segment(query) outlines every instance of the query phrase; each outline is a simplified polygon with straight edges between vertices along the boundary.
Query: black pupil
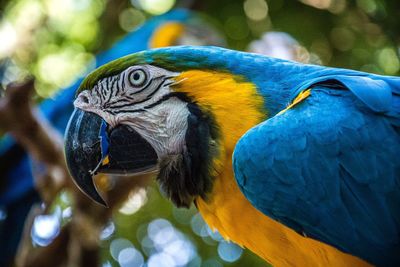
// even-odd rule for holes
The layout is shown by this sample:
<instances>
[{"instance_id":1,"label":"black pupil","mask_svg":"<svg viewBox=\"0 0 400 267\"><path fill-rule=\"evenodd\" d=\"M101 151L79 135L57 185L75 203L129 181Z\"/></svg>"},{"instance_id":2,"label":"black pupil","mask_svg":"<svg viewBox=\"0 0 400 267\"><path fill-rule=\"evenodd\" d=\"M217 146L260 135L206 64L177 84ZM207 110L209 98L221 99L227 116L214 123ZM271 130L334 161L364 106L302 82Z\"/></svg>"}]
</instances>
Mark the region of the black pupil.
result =
<instances>
[{"instance_id":1,"label":"black pupil","mask_svg":"<svg viewBox=\"0 0 400 267\"><path fill-rule=\"evenodd\" d=\"M140 79L140 75L137 71L135 74L134 72L133 79L137 81L138 80Z\"/></svg>"}]
</instances>

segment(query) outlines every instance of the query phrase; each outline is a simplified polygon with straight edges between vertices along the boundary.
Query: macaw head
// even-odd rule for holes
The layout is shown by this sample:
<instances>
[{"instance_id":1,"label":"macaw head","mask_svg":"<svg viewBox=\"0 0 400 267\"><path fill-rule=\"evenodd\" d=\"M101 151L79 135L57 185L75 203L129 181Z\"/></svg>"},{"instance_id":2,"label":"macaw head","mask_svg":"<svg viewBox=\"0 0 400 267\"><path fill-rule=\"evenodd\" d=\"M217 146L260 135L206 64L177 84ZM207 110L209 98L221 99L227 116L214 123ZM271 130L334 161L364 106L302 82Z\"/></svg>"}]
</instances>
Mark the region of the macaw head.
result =
<instances>
[{"instance_id":1,"label":"macaw head","mask_svg":"<svg viewBox=\"0 0 400 267\"><path fill-rule=\"evenodd\" d=\"M103 66L91 73L82 83L78 91L74 102L75 110L71 117L66 133L65 153L70 173L80 189L97 202L105 204L95 187L92 178L95 173L135 174L155 172L161 188L176 205L188 207L197 197L206 198L211 189L215 178L224 168L224 161L230 161L235 143L248 129L263 119L263 99L257 94L255 85L242 75L234 74L228 71L228 64L235 64L234 58L227 59L232 51L214 47L172 47L141 52L124 57Z\"/></svg>"}]
</instances>

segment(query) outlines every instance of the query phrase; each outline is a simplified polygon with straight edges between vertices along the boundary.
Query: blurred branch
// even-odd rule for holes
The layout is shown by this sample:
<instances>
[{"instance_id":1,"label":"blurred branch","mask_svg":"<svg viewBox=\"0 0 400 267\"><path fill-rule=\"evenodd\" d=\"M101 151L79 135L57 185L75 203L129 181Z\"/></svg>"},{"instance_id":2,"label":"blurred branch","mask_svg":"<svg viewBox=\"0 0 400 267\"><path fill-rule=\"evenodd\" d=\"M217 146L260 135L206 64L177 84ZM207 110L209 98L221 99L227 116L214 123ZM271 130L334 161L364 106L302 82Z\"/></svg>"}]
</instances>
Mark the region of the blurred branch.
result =
<instances>
[{"instance_id":1,"label":"blurred branch","mask_svg":"<svg viewBox=\"0 0 400 267\"><path fill-rule=\"evenodd\" d=\"M107 209L94 203L79 191L75 187L71 181L64 158L62 136L41 116L31 100L34 90L34 82L32 78L24 82L10 84L5 92L4 97L0 98L0 130L11 134L26 150L36 161L33 165L44 165L44 171L35 171L35 185L43 199L45 206L44 210L37 206L33 206L25 224L25 228L17 256L17 266L99 266L100 233L111 218L113 211L120 206L134 188L146 186L150 180L150 176L113 178L112 190L104 193L111 208ZM66 189L72 193L72 204L73 214L70 222L65 225L51 244L45 247L33 247L31 239L31 233L35 218L48 212L49 206L53 203L61 189Z\"/></svg>"},{"instance_id":2,"label":"blurred branch","mask_svg":"<svg viewBox=\"0 0 400 267\"><path fill-rule=\"evenodd\" d=\"M18 84L14 83L9 85L6 90L4 96L0 101L0 125L2 131L6 131L13 135L17 142L21 144L36 160L45 164L47 168L47 172L44 176L39 175L35 175L35 182L44 201L47 204L51 203L54 197L69 180L69 175L65 163L63 155L63 141L61 135L54 130L45 119L41 118L37 110L32 104L31 99L34 92L34 79L29 79L24 82Z\"/></svg>"}]
</instances>

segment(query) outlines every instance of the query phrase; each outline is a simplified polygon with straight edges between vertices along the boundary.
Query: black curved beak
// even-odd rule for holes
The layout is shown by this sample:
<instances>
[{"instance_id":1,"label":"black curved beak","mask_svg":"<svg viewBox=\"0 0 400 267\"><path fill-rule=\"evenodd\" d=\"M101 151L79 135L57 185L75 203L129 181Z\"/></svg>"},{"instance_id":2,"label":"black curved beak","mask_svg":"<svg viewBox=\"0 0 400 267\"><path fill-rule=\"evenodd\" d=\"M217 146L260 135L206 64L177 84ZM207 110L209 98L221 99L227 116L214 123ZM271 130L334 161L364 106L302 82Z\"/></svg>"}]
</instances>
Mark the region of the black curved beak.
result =
<instances>
[{"instance_id":1,"label":"black curved beak","mask_svg":"<svg viewBox=\"0 0 400 267\"><path fill-rule=\"evenodd\" d=\"M101 117L93 113L84 111L79 109L75 109L69 121L65 135L65 153L67 166L75 183L85 194L98 203L107 207L107 205L103 198L99 194L93 181L93 176L97 173L124 174L134 174L155 170L158 159L156 152L148 142L135 131L127 126L121 125L111 129Z\"/></svg>"}]
</instances>

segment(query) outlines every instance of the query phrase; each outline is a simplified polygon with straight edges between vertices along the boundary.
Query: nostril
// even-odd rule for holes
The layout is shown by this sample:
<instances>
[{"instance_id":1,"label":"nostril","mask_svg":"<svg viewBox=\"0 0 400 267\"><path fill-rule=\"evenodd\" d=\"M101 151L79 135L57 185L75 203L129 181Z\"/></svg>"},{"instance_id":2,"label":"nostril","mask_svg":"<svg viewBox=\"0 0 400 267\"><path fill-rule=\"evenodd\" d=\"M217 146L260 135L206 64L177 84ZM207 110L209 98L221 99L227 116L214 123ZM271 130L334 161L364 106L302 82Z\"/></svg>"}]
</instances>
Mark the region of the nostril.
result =
<instances>
[{"instance_id":1,"label":"nostril","mask_svg":"<svg viewBox=\"0 0 400 267\"><path fill-rule=\"evenodd\" d=\"M89 102L89 98L87 96L83 95L82 96L81 94L80 99L83 103L88 104Z\"/></svg>"}]
</instances>

